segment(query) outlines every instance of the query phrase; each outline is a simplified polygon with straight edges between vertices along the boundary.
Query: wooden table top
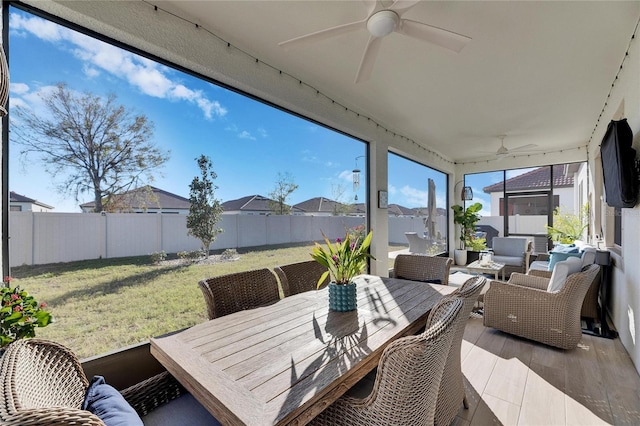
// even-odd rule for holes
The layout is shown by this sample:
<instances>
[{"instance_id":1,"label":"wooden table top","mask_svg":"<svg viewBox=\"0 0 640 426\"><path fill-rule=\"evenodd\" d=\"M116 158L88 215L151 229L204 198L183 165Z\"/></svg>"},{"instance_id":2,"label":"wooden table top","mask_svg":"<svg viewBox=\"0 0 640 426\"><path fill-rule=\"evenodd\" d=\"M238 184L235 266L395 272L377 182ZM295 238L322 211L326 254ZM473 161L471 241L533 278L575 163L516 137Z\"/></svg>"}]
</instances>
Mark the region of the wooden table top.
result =
<instances>
[{"instance_id":1,"label":"wooden table top","mask_svg":"<svg viewBox=\"0 0 640 426\"><path fill-rule=\"evenodd\" d=\"M278 424L305 424L344 393L376 366L385 347L398 337L414 333L424 326L429 311L441 297L454 291L454 287L366 275L357 276L358 311L342 313L328 311L328 288L287 297L271 305L241 312L214 319L177 333L151 339L151 353L223 424L271 425Z\"/></svg>"},{"instance_id":2,"label":"wooden table top","mask_svg":"<svg viewBox=\"0 0 640 426\"><path fill-rule=\"evenodd\" d=\"M505 265L493 261L486 265L482 265L479 260L473 262L465 267L470 270L487 271L490 273L499 272L505 267Z\"/></svg>"}]
</instances>

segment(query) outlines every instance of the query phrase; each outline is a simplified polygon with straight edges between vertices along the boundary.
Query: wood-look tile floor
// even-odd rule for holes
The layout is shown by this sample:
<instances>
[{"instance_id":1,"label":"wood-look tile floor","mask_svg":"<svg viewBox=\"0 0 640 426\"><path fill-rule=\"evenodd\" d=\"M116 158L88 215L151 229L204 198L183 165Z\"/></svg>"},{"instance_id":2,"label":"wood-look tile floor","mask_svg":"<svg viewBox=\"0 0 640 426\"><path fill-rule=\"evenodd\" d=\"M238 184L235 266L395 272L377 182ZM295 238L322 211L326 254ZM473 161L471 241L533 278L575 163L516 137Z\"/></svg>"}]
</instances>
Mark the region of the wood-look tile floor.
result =
<instances>
[{"instance_id":1,"label":"wood-look tile floor","mask_svg":"<svg viewBox=\"0 0 640 426\"><path fill-rule=\"evenodd\" d=\"M470 318L466 328L462 346L462 366L469 405L469 410L461 409L453 425L592 425L640 425L640 379L626 351L618 339L606 339L583 334L583 338L577 349L564 351L523 339L483 326L482 319Z\"/></svg>"}]
</instances>

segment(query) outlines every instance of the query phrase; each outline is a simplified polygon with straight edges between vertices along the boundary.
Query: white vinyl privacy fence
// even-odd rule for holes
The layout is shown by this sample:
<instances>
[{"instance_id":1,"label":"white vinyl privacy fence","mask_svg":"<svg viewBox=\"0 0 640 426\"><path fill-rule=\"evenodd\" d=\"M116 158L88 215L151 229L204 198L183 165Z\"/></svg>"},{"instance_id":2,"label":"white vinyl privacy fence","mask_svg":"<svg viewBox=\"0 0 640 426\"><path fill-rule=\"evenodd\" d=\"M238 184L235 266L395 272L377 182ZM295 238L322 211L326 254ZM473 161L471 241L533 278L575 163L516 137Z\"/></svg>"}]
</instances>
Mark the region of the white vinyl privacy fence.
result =
<instances>
[{"instance_id":1,"label":"white vinyl privacy fence","mask_svg":"<svg viewBox=\"0 0 640 426\"><path fill-rule=\"evenodd\" d=\"M173 253L200 249L200 241L187 235L186 215L113 213L103 215L88 213L52 213L10 212L10 266L46 264L79 260L147 255L161 251ZM364 224L365 219L361 217L329 216L291 216L223 215L219 225L224 231L211 245L212 250L263 246L314 241L322 241L321 230L331 239L344 236L344 229ZM404 232L411 231L421 233L424 229L423 218L389 218L389 242L407 244ZM442 221L442 234L446 235L446 220L443 216Z\"/></svg>"}]
</instances>

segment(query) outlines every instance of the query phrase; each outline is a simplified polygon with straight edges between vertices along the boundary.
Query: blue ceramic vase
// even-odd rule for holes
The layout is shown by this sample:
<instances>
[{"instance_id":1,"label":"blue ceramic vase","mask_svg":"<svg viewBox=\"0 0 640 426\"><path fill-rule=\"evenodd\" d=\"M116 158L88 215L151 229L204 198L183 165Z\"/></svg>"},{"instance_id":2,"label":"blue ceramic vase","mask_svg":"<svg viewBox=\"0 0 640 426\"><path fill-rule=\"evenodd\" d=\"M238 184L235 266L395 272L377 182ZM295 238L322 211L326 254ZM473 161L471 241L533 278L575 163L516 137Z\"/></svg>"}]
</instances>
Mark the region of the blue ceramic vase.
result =
<instances>
[{"instance_id":1,"label":"blue ceramic vase","mask_svg":"<svg viewBox=\"0 0 640 426\"><path fill-rule=\"evenodd\" d=\"M329 287L329 309L333 311L344 312L356 310L357 306L356 287L355 281L348 284L337 284L333 282L330 282Z\"/></svg>"}]
</instances>

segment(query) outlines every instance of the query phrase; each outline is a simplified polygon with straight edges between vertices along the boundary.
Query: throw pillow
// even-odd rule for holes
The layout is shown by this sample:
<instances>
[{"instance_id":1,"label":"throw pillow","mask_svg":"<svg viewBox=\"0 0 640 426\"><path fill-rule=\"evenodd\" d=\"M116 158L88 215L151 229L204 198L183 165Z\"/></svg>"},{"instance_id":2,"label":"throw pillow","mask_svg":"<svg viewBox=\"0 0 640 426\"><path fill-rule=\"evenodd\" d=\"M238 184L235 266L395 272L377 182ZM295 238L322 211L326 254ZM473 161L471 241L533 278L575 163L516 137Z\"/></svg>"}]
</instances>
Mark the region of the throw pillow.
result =
<instances>
[{"instance_id":1,"label":"throw pillow","mask_svg":"<svg viewBox=\"0 0 640 426\"><path fill-rule=\"evenodd\" d=\"M578 252L553 252L553 250L550 254L548 266L548 270L552 272L557 262L565 261L570 257L575 257L580 258L582 254Z\"/></svg>"},{"instance_id":2,"label":"throw pillow","mask_svg":"<svg viewBox=\"0 0 640 426\"><path fill-rule=\"evenodd\" d=\"M116 389L106 383L103 376L94 376L87 390L84 401L82 405L82 409L87 410L97 416L104 422L106 426L143 426L143 422L136 412Z\"/></svg>"}]
</instances>

